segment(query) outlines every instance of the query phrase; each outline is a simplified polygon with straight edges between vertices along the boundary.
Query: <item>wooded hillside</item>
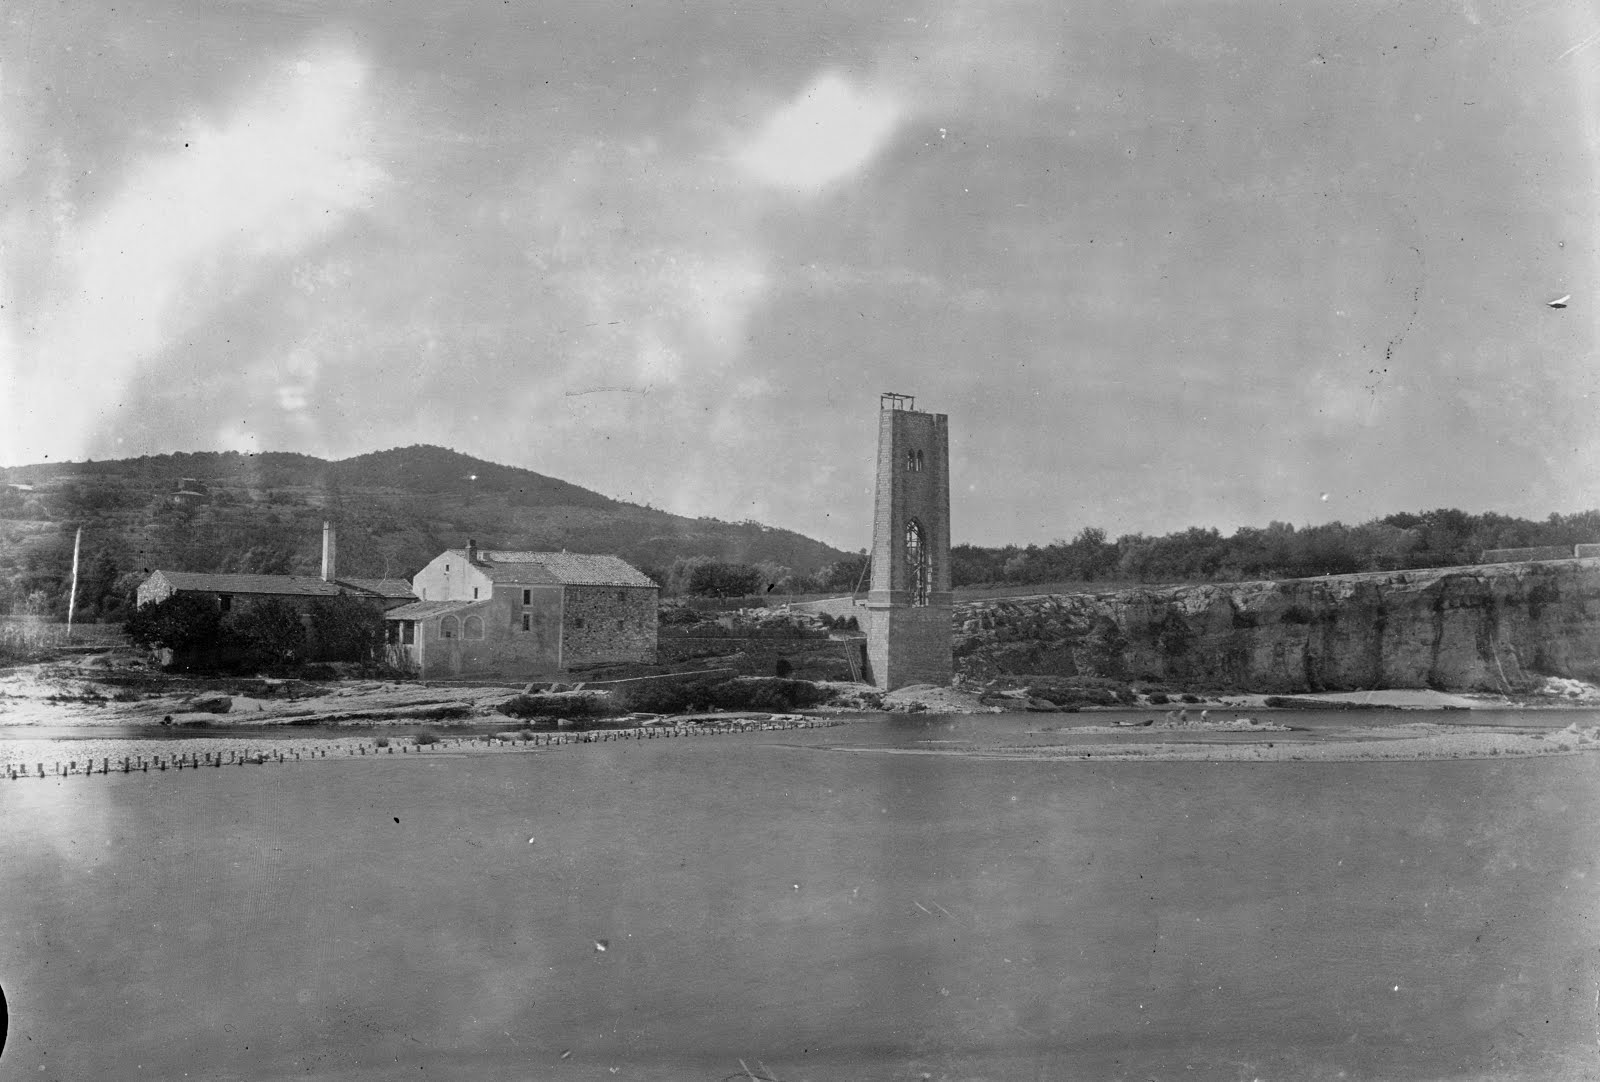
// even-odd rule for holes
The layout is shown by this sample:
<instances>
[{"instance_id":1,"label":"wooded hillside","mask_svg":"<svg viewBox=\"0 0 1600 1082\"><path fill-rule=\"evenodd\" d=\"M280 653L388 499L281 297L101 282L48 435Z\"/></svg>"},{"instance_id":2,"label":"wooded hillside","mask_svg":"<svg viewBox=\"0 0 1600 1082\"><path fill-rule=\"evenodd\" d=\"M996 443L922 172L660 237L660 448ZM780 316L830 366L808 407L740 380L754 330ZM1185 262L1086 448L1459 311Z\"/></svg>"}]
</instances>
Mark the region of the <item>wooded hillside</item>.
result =
<instances>
[{"instance_id":1,"label":"wooded hillside","mask_svg":"<svg viewBox=\"0 0 1600 1082\"><path fill-rule=\"evenodd\" d=\"M438 553L474 538L484 548L570 551L616 554L648 572L665 573L676 560L699 557L811 573L846 557L845 553L799 534L754 523L688 518L619 500L528 470L499 465L434 446L413 446L332 462L301 454L190 453L121 460L0 468L0 610L64 616L74 531L84 527L78 614L86 620L124 617L133 586L155 568L202 572L319 574L322 522L329 519L338 529L338 571L341 576L409 577Z\"/></svg>"}]
</instances>

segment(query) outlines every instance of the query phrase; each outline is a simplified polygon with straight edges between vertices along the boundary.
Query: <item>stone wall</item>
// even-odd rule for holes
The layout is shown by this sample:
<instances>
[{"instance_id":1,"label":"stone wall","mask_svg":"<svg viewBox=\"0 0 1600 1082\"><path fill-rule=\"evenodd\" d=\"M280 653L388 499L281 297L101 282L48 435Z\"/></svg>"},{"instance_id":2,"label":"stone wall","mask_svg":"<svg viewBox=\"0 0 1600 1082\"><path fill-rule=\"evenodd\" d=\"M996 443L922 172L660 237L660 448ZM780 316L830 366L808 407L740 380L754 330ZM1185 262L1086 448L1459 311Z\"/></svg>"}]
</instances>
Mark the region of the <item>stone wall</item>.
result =
<instances>
[{"instance_id":1,"label":"stone wall","mask_svg":"<svg viewBox=\"0 0 1600 1082\"><path fill-rule=\"evenodd\" d=\"M657 590L653 588L567 585L565 589L565 600L562 621L562 664L567 668L583 665L629 662L652 663L657 657Z\"/></svg>"},{"instance_id":2,"label":"stone wall","mask_svg":"<svg viewBox=\"0 0 1600 1082\"><path fill-rule=\"evenodd\" d=\"M964 603L954 616L958 671L976 678L995 674L1084 675L1182 686L1284 693L1382 688L1426 688L1507 692L1529 690L1548 675L1600 683L1600 565L1571 561L1378 573L1313 579L1129 590L1101 595L1065 595Z\"/></svg>"}]
</instances>

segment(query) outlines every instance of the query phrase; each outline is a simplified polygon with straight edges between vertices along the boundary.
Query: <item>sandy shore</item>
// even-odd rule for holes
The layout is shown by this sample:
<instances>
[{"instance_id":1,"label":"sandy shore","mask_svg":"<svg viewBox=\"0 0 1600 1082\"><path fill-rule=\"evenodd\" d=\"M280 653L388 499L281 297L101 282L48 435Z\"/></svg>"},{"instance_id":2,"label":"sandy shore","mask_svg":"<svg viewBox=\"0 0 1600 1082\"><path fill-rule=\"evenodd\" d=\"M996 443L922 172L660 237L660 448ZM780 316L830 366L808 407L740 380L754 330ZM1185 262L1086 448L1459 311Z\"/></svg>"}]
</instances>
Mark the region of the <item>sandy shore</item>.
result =
<instances>
[{"instance_id":1,"label":"sandy shore","mask_svg":"<svg viewBox=\"0 0 1600 1082\"><path fill-rule=\"evenodd\" d=\"M1206 741L1199 732L1194 740L1179 742L1137 740L1109 743L1066 743L1035 745L901 748L842 747L838 750L891 754L952 755L972 758L1047 762L1340 762L1363 761L1432 761L1577 754L1600 751L1600 727L1585 728L1576 724L1548 733L1509 732L1422 722L1380 730L1358 730L1320 734L1316 738L1258 739L1247 741ZM1088 727L1071 732L1104 735L1104 727ZM1133 734L1149 730L1121 730Z\"/></svg>"}]
</instances>

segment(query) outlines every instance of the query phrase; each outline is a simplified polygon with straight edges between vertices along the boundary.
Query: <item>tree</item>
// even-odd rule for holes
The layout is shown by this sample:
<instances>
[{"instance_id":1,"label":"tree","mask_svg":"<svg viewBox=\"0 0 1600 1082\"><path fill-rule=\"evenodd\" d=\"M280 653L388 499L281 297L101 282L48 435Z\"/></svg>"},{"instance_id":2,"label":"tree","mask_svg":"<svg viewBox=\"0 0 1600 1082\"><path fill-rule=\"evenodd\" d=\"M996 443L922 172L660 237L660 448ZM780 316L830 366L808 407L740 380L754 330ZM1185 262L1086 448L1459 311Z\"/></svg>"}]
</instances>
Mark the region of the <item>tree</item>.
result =
<instances>
[{"instance_id":1,"label":"tree","mask_svg":"<svg viewBox=\"0 0 1600 1082\"><path fill-rule=\"evenodd\" d=\"M246 650L246 660L256 664L274 666L297 662L304 657L306 629L300 613L293 605L278 598L268 597L228 616L223 622L223 631Z\"/></svg>"},{"instance_id":2,"label":"tree","mask_svg":"<svg viewBox=\"0 0 1600 1082\"><path fill-rule=\"evenodd\" d=\"M714 561L697 564L690 572L686 592L693 595L719 597L742 597L756 592L763 579L761 569L752 565Z\"/></svg>"},{"instance_id":3,"label":"tree","mask_svg":"<svg viewBox=\"0 0 1600 1082\"><path fill-rule=\"evenodd\" d=\"M312 604L311 615L317 660L326 661L370 662L381 653L384 640L385 622L381 611L371 604L350 596L341 595L335 597L319 598Z\"/></svg>"},{"instance_id":4,"label":"tree","mask_svg":"<svg viewBox=\"0 0 1600 1082\"><path fill-rule=\"evenodd\" d=\"M139 607L128 618L124 626L131 642L149 648L166 648L178 653L192 652L216 645L222 639L222 618L214 600L193 595L175 594L162 600Z\"/></svg>"}]
</instances>

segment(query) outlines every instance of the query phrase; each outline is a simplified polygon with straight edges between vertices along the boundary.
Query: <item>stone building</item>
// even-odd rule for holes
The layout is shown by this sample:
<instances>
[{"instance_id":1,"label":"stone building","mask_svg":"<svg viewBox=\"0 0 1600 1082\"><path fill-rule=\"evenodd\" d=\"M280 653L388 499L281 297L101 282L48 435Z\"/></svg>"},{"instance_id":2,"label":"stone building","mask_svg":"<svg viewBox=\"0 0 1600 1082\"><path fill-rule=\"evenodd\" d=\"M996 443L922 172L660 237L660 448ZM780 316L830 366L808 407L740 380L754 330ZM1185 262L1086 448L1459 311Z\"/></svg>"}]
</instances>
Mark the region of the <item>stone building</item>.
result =
<instances>
[{"instance_id":1,"label":"stone building","mask_svg":"<svg viewBox=\"0 0 1600 1082\"><path fill-rule=\"evenodd\" d=\"M321 577L273 575L182 572L160 569L153 572L136 590L136 602L139 607L182 593L211 599L222 612L240 611L269 598L288 602L308 620L311 605L316 599L338 596L351 596L385 609L404 604L415 599L410 584L400 579L338 577L336 571L336 536L331 523L324 523Z\"/></svg>"},{"instance_id":2,"label":"stone building","mask_svg":"<svg viewBox=\"0 0 1600 1082\"><path fill-rule=\"evenodd\" d=\"M553 676L576 668L607 663L651 663L656 660L658 585L616 556L484 550L469 541L466 548L449 550L434 559L411 580L419 600L386 613L390 662L427 679L481 676L531 678Z\"/></svg>"},{"instance_id":3,"label":"stone building","mask_svg":"<svg viewBox=\"0 0 1600 1082\"><path fill-rule=\"evenodd\" d=\"M949 685L953 674L951 611L948 440L947 416L916 411L914 398L886 392L880 399L875 513L871 562L872 575L866 615L868 677L876 686L889 690L914 684Z\"/></svg>"}]
</instances>

